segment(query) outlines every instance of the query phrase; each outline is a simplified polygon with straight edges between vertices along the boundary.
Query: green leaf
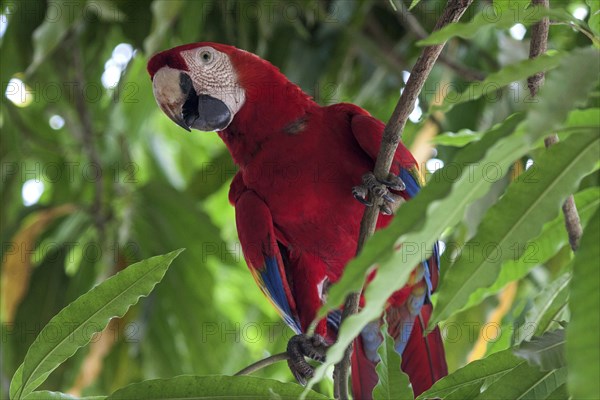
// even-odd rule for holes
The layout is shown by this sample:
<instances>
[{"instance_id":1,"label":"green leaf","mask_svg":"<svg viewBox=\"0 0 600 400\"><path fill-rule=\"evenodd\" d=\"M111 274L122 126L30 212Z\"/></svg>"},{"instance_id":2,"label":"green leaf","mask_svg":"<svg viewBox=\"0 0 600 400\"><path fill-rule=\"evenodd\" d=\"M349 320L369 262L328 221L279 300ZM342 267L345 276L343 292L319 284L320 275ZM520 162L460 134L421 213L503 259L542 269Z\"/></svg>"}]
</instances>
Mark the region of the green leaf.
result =
<instances>
[{"instance_id":1,"label":"green leaf","mask_svg":"<svg viewBox=\"0 0 600 400\"><path fill-rule=\"evenodd\" d=\"M146 54L151 55L158 51L161 47L165 38L172 34L172 26L179 15L184 4L184 2L180 0L173 0L169 1L158 1L152 2L151 8L153 17L153 28L150 35L144 40L144 50Z\"/></svg>"},{"instance_id":2,"label":"green leaf","mask_svg":"<svg viewBox=\"0 0 600 400\"><path fill-rule=\"evenodd\" d=\"M522 12L530 4L530 0L493 0L493 6L496 11L498 15L502 14L506 12Z\"/></svg>"},{"instance_id":3,"label":"green leaf","mask_svg":"<svg viewBox=\"0 0 600 400\"><path fill-rule=\"evenodd\" d=\"M76 397L65 393L49 391L34 391L25 397L25 400L102 400L106 399L106 396L96 396Z\"/></svg>"},{"instance_id":4,"label":"green leaf","mask_svg":"<svg viewBox=\"0 0 600 400\"><path fill-rule=\"evenodd\" d=\"M54 49L60 44L76 21L80 18L83 13L83 2L79 1L62 0L58 0L49 5L44 22L34 31L33 36L34 51L33 60L26 71L27 75L31 75Z\"/></svg>"},{"instance_id":5,"label":"green leaf","mask_svg":"<svg viewBox=\"0 0 600 400\"><path fill-rule=\"evenodd\" d=\"M555 389L552 393L550 393L546 400L562 400L571 399L571 398L568 393L567 386L566 382Z\"/></svg>"},{"instance_id":6,"label":"green leaf","mask_svg":"<svg viewBox=\"0 0 600 400\"><path fill-rule=\"evenodd\" d=\"M598 332L600 332L600 316L598 312L600 305L600 271L598 267L600 256L600 211L597 211L584 231L580 244L573 263L573 275L570 287L571 291L569 305L571 312L571 319L567 329L567 357L569 368L568 386L570 394L575 398L600 398L600 383L597 378L600 374L600 348L598 344Z\"/></svg>"},{"instance_id":7,"label":"green leaf","mask_svg":"<svg viewBox=\"0 0 600 400\"><path fill-rule=\"evenodd\" d=\"M543 371L548 371L561 368L566 366L565 351L565 329L559 329L554 331L544 333L542 336L533 337L530 341L526 341L520 344L514 351L516 355L528 361L531 365L539 367Z\"/></svg>"},{"instance_id":8,"label":"green leaf","mask_svg":"<svg viewBox=\"0 0 600 400\"><path fill-rule=\"evenodd\" d=\"M565 121L561 125L556 128L557 132L566 134L573 132L590 131L600 129L600 108L589 108L585 109L577 109L570 111ZM447 132L438 135L431 140L432 143L446 146L457 147L462 147L470 143L481 139L481 133L475 132L469 129L462 129L457 132Z\"/></svg>"},{"instance_id":9,"label":"green leaf","mask_svg":"<svg viewBox=\"0 0 600 400\"><path fill-rule=\"evenodd\" d=\"M470 308L480 303L489 296L497 293L508 283L522 278L534 267L546 262L568 243L568 237L564 223L564 217L561 212L555 219L544 225L543 232L525 245L525 250L520 257L512 257L503 264L497 279L490 287L478 289L470 295L469 300L465 308ZM574 195L582 226L585 226L600 204L600 188L592 187ZM522 338L525 333L524 331L517 336Z\"/></svg>"},{"instance_id":10,"label":"green leaf","mask_svg":"<svg viewBox=\"0 0 600 400\"><path fill-rule=\"evenodd\" d=\"M86 12L92 13L96 15L100 20L107 22L122 22L126 21L125 15L121 12L115 12L114 4L109 0L87 0L86 6L87 8Z\"/></svg>"},{"instance_id":11,"label":"green leaf","mask_svg":"<svg viewBox=\"0 0 600 400\"><path fill-rule=\"evenodd\" d=\"M517 181L510 185L505 195L489 210L481 224L478 232L465 246L459 257L446 274L438 292L438 299L430 322L430 326L465 308L471 295L476 289L489 286L496 281L503 261L515 254L521 255L525 252L527 241L538 235L544 223L554 218L560 212L560 206L569 194L575 191L581 179L593 170L600 147L598 137L596 133L574 136L552 147L536 161L537 169L531 168L521 175Z\"/></svg>"},{"instance_id":12,"label":"green leaf","mask_svg":"<svg viewBox=\"0 0 600 400\"><path fill-rule=\"evenodd\" d=\"M514 341L518 343L525 340L529 340L535 335L540 336L549 328L553 321L559 320L560 315L566 308L569 291L568 287L571 277L571 273L565 273L544 288L540 294L534 300L534 304L532 308L528 310L523 322L516 330L514 336Z\"/></svg>"},{"instance_id":13,"label":"green leaf","mask_svg":"<svg viewBox=\"0 0 600 400\"><path fill-rule=\"evenodd\" d=\"M442 134L436 136L432 141L432 143L439 145L457 147L462 147L474 141L477 141L481 139L481 135L468 129L464 129L457 132L449 132Z\"/></svg>"},{"instance_id":14,"label":"green leaf","mask_svg":"<svg viewBox=\"0 0 600 400\"><path fill-rule=\"evenodd\" d=\"M428 390L420 395L416 400L421 400L435 398L442 398L446 400L459 400L475 397L484 385L488 386L519 366L527 363L515 356L510 349L508 349L491 355L483 359L474 361L459 369L438 381Z\"/></svg>"},{"instance_id":15,"label":"green leaf","mask_svg":"<svg viewBox=\"0 0 600 400\"><path fill-rule=\"evenodd\" d=\"M545 84L540 90L539 94L528 115L527 129L532 129L540 133L548 134L560 126L572 111L574 107L585 101L598 82L598 76L597 72L600 67L600 58L596 49L592 48L581 48L573 51L561 60L561 65L555 70L549 73Z\"/></svg>"},{"instance_id":16,"label":"green leaf","mask_svg":"<svg viewBox=\"0 0 600 400\"><path fill-rule=\"evenodd\" d=\"M566 368L555 369L548 371L542 371L536 366L529 365L527 361L512 353L519 350L508 349L493 354L483 359L474 361L461 368L438 381L428 390L420 395L417 399L442 398L446 400L479 399L544 399L564 383L566 379ZM554 359L554 355L549 356L550 350L547 350L548 354L544 354L545 361L553 361L557 365L563 365L559 358Z\"/></svg>"},{"instance_id":17,"label":"green leaf","mask_svg":"<svg viewBox=\"0 0 600 400\"><path fill-rule=\"evenodd\" d=\"M388 334L388 326L387 323L382 326L381 331L383 340L378 349L378 353L381 361L377 365L376 369L379 381L372 391L373 399L379 400L382 399L414 399L414 394L412 390L408 376L401 370L401 356L395 351L394 344L394 339Z\"/></svg>"},{"instance_id":18,"label":"green leaf","mask_svg":"<svg viewBox=\"0 0 600 400\"><path fill-rule=\"evenodd\" d=\"M206 399L223 398L264 399L298 398L305 389L296 383L283 383L275 380L246 376L197 376L185 375L167 379L159 379L149 380L127 386L115 392L107 398L120 400L153 398L158 399ZM305 398L310 399L327 399L327 397L311 390Z\"/></svg>"},{"instance_id":19,"label":"green leaf","mask_svg":"<svg viewBox=\"0 0 600 400\"><path fill-rule=\"evenodd\" d=\"M518 23L528 26L533 24L547 16L555 20L566 22L579 23L574 17L564 10L546 10L541 7L531 7L525 10L520 7L516 7L510 10L485 7L482 12L478 14L470 21L462 23L460 22L450 24L440 30L432 32L429 37L418 42L417 45L422 46L426 46L444 43L452 37L460 37L466 39L474 38L483 28L490 27L497 29L507 29Z\"/></svg>"},{"instance_id":20,"label":"green leaf","mask_svg":"<svg viewBox=\"0 0 600 400\"><path fill-rule=\"evenodd\" d=\"M409 11L411 10L418 5L421 0L412 0L412 1L409 7Z\"/></svg>"},{"instance_id":21,"label":"green leaf","mask_svg":"<svg viewBox=\"0 0 600 400\"><path fill-rule=\"evenodd\" d=\"M559 387L565 383L567 375L566 367L557 370L543 371L533 367L524 362L509 372L500 379L493 383L482 393L474 398L478 400L517 399L545 399Z\"/></svg>"},{"instance_id":22,"label":"green leaf","mask_svg":"<svg viewBox=\"0 0 600 400\"><path fill-rule=\"evenodd\" d=\"M446 400L481 399L544 399L564 383L566 378L566 368L548 371L542 371L535 367L530 366L526 361L514 355L512 349L508 349L493 354L483 359L472 362L436 382L430 389L420 395L417 400L436 398L442 398Z\"/></svg>"},{"instance_id":23,"label":"green leaf","mask_svg":"<svg viewBox=\"0 0 600 400\"><path fill-rule=\"evenodd\" d=\"M441 111L447 112L455 106L459 104L475 100L488 95L493 94L500 89L514 82L524 80L533 75L541 71L547 71L558 67L562 58L565 53L552 52L554 53L547 53L539 57L532 59L527 59L504 67L500 70L487 76L484 81L470 83L465 90L460 93L452 89L444 98L443 103L438 106L433 106L430 112Z\"/></svg>"},{"instance_id":24,"label":"green leaf","mask_svg":"<svg viewBox=\"0 0 600 400\"><path fill-rule=\"evenodd\" d=\"M600 108L588 108L590 109L577 110L573 110L569 115L564 125L565 128L582 127L586 127L597 128L600 124Z\"/></svg>"},{"instance_id":25,"label":"green leaf","mask_svg":"<svg viewBox=\"0 0 600 400\"><path fill-rule=\"evenodd\" d=\"M590 15L588 20L588 24L593 33L597 36L600 36L600 3L596 0L586 0L587 3L590 9Z\"/></svg>"},{"instance_id":26,"label":"green leaf","mask_svg":"<svg viewBox=\"0 0 600 400\"><path fill-rule=\"evenodd\" d=\"M10 388L11 398L16 400L25 397L41 384L51 372L83 346L89 342L94 334L104 329L111 318L123 316L132 304L136 304L140 297L147 296L162 278L171 263L184 249L180 249L164 255L150 258L132 265L103 282L77 299L62 310L45 326L29 349L23 362L13 377Z\"/></svg>"}]
</instances>

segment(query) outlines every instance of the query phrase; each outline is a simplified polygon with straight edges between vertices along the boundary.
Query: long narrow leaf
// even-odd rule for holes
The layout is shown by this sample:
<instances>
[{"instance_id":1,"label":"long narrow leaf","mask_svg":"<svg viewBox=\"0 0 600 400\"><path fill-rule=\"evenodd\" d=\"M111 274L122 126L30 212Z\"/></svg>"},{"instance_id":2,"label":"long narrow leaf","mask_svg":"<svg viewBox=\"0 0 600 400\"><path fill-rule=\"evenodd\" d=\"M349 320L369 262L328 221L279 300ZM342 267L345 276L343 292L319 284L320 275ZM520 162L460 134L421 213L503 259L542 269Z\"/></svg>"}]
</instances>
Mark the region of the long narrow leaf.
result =
<instances>
[{"instance_id":1,"label":"long narrow leaf","mask_svg":"<svg viewBox=\"0 0 600 400\"><path fill-rule=\"evenodd\" d=\"M559 132L570 133L585 131L593 131L597 132L600 128L600 108L589 108L584 110L576 109L570 112L565 122L558 129ZM432 140L432 143L445 146L458 147L462 147L472 142L480 140L482 135L467 129L456 132L449 132L438 135Z\"/></svg>"},{"instance_id":2,"label":"long narrow leaf","mask_svg":"<svg viewBox=\"0 0 600 400\"><path fill-rule=\"evenodd\" d=\"M26 396L25 400L105 400L107 396L96 396L76 397L65 393L48 391L35 391Z\"/></svg>"},{"instance_id":3,"label":"long narrow leaf","mask_svg":"<svg viewBox=\"0 0 600 400\"><path fill-rule=\"evenodd\" d=\"M543 371L548 371L561 368L566 366L565 353L565 329L559 329L554 331L545 333L541 336L537 336L528 341L523 342L519 347L513 351L516 355L526 360L532 365L539 367Z\"/></svg>"},{"instance_id":4,"label":"long narrow leaf","mask_svg":"<svg viewBox=\"0 0 600 400\"><path fill-rule=\"evenodd\" d=\"M473 398L480 400L515 399L529 399L533 400L538 399L545 399L559 387L565 383L567 375L566 367L556 370L542 371L524 362L514 369L492 384L478 396Z\"/></svg>"},{"instance_id":5,"label":"long narrow leaf","mask_svg":"<svg viewBox=\"0 0 600 400\"><path fill-rule=\"evenodd\" d=\"M381 360L378 364L376 368L379 381L373 390L373 399L377 400L414 399L414 394L412 390L408 376L401 370L401 356L395 351L393 338L388 333L388 325L384 324L381 329L381 333L384 339L379 347L378 352Z\"/></svg>"},{"instance_id":6,"label":"long narrow leaf","mask_svg":"<svg viewBox=\"0 0 600 400\"><path fill-rule=\"evenodd\" d=\"M249 376L197 376L185 375L172 378L148 380L130 385L118 390L108 397L108 399L122 400L133 399L210 399L220 398L225 399L235 399L254 400L292 398L298 398L304 390L301 386L295 383L284 383L271 379L260 378ZM324 400L328 397L310 390L306 399Z\"/></svg>"},{"instance_id":7,"label":"long narrow leaf","mask_svg":"<svg viewBox=\"0 0 600 400\"><path fill-rule=\"evenodd\" d=\"M489 296L497 293L508 283L522 278L535 266L546 262L568 243L568 236L564 224L564 217L561 213L553 220L545 225L541 234L528 242L525 246L525 250L520 257L512 257L503 264L497 279L490 287L478 289L470 295L469 300L465 308L469 308L480 303ZM593 187L576 194L575 199L582 225L586 226L591 217L595 212L600 204L600 188Z\"/></svg>"},{"instance_id":8,"label":"long narrow leaf","mask_svg":"<svg viewBox=\"0 0 600 400\"><path fill-rule=\"evenodd\" d=\"M569 306L571 310L571 319L567 329L567 357L569 368L568 386L570 394L575 398L600 398L600 382L598 378L600 374L600 348L598 344L598 337L600 330L600 315L598 311L600 307L600 270L598 266L600 255L600 210L592 218L585 230L578 250L574 260L573 273Z\"/></svg>"},{"instance_id":9,"label":"long narrow leaf","mask_svg":"<svg viewBox=\"0 0 600 400\"><path fill-rule=\"evenodd\" d=\"M527 363L514 355L510 349L495 353L483 359L472 362L454 372L438 381L428 390L420 395L416 400L421 400L435 398L442 398L446 400L472 398L479 394L483 385L488 386L519 366Z\"/></svg>"},{"instance_id":10,"label":"long narrow leaf","mask_svg":"<svg viewBox=\"0 0 600 400\"><path fill-rule=\"evenodd\" d=\"M478 288L491 286L498 276L502 262L516 254L523 254L527 241L538 235L544 224L558 215L561 205L569 194L575 191L581 179L594 169L600 147L598 137L596 133L572 136L567 140L552 147L536 162L537 168L526 171L519 179L511 185L503 198L489 210L481 224L477 235L466 244L463 251L451 269L447 271L438 293L438 299L430 324L434 324L449 317L454 313L464 309L471 294Z\"/></svg>"},{"instance_id":11,"label":"long narrow leaf","mask_svg":"<svg viewBox=\"0 0 600 400\"><path fill-rule=\"evenodd\" d=\"M566 307L568 295L568 287L571 277L571 273L565 273L550 284L535 298L533 307L527 313L523 322L516 330L514 336L514 342L518 343L525 340L529 340L535 335L539 336L543 334L557 317Z\"/></svg>"},{"instance_id":12,"label":"long narrow leaf","mask_svg":"<svg viewBox=\"0 0 600 400\"><path fill-rule=\"evenodd\" d=\"M455 106L462 103L475 100L485 95L493 94L500 89L514 82L524 80L533 75L541 71L547 71L555 68L559 65L561 58L564 54L554 52L546 54L537 58L524 60L520 62L506 66L500 70L491 74L482 82L473 82L469 84L465 90L460 93L452 91L447 94L442 104L432 107L431 111L442 111L446 112Z\"/></svg>"},{"instance_id":13,"label":"long narrow leaf","mask_svg":"<svg viewBox=\"0 0 600 400\"><path fill-rule=\"evenodd\" d=\"M150 258L132 265L115 275L81 296L58 313L42 330L29 349L23 362L13 377L10 388L11 398L15 400L25 397L39 386L51 372L83 346L89 342L94 334L103 330L111 318L123 316L130 307L138 302L140 297L147 296L163 277L171 263L184 249L180 249L164 255Z\"/></svg>"},{"instance_id":14,"label":"long narrow leaf","mask_svg":"<svg viewBox=\"0 0 600 400\"><path fill-rule=\"evenodd\" d=\"M579 22L571 15L563 10L546 10L541 7L531 7L525 11L520 7L510 10L499 10L497 14L495 9L490 7L486 7L469 22L460 23L453 23L439 30L434 32L427 38L417 42L417 45L426 46L443 43L453 37L470 38L474 37L479 33L481 29L488 27L493 27L497 29L504 29L509 28L518 23L528 26L535 23L546 16L548 16L556 20L575 23Z\"/></svg>"},{"instance_id":15,"label":"long narrow leaf","mask_svg":"<svg viewBox=\"0 0 600 400\"><path fill-rule=\"evenodd\" d=\"M422 400L434 398L441 398L445 400L482 399L545 399L565 382L566 376L566 368L561 368L557 370L543 371L536 367L530 365L523 359L513 354L513 349L507 349L470 363L438 381L428 390L420 395L416 400Z\"/></svg>"}]
</instances>

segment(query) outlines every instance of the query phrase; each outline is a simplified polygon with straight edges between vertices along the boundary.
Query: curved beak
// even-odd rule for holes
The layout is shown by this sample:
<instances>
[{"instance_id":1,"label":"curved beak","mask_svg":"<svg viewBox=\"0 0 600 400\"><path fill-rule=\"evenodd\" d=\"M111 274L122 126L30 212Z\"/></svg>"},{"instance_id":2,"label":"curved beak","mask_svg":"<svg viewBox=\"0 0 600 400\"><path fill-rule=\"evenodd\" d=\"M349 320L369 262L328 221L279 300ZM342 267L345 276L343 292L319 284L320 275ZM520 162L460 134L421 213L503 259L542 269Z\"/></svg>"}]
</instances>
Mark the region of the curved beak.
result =
<instances>
[{"instance_id":1,"label":"curved beak","mask_svg":"<svg viewBox=\"0 0 600 400\"><path fill-rule=\"evenodd\" d=\"M197 94L190 76L185 72L163 66L154 76L153 85L154 96L161 110L175 123L188 131L192 128L204 131L211 131L222 130L230 123L232 115L226 104L220 100L205 94Z\"/></svg>"},{"instance_id":2,"label":"curved beak","mask_svg":"<svg viewBox=\"0 0 600 400\"><path fill-rule=\"evenodd\" d=\"M178 125L189 132L191 132L191 128L187 125L182 117L181 112L177 108L173 108L161 107L162 109L169 118Z\"/></svg>"},{"instance_id":3,"label":"curved beak","mask_svg":"<svg viewBox=\"0 0 600 400\"><path fill-rule=\"evenodd\" d=\"M186 130L191 131L190 127L185 124L182 113L182 108L187 98L187 93L183 92L180 86L180 75L185 73L169 67L164 67L157 71L153 78L153 93L158 105L165 114L174 122Z\"/></svg>"}]
</instances>

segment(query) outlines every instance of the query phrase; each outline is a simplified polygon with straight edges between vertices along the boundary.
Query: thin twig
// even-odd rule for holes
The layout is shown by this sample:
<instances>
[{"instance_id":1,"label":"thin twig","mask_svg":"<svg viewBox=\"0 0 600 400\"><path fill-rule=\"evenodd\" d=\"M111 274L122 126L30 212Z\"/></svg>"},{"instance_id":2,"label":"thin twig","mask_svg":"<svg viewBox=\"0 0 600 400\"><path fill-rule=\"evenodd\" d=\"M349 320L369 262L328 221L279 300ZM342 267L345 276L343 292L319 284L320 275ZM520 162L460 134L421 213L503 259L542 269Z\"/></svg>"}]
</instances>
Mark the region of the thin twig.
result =
<instances>
[{"instance_id":1,"label":"thin twig","mask_svg":"<svg viewBox=\"0 0 600 400\"><path fill-rule=\"evenodd\" d=\"M406 122L414 107L419 94L445 44L445 43L424 48L421 55L414 66L407 82L406 86L384 131L381 145L376 162L374 173L378 179L383 180L387 178L396 149L401 139ZM334 368L334 396L343 400L348 399L348 371L350 364L350 357L352 350L352 344L346 351L342 360ZM361 225L357 247L357 255L361 251L368 238L374 233L379 212L380 199L375 201L372 207L367 207L361 221ZM450 23L458 21L473 0L450 0L433 30L438 30ZM360 296L360 293L355 292L348 295L345 302L342 318L342 322L349 316L357 313Z\"/></svg>"},{"instance_id":2,"label":"thin twig","mask_svg":"<svg viewBox=\"0 0 600 400\"><path fill-rule=\"evenodd\" d=\"M594 36L594 34L586 29L580 25L572 22L568 22L550 21L550 25L552 25L561 26L559 25L567 26L581 33L585 36L591 41L594 46L600 46L600 40Z\"/></svg>"},{"instance_id":3,"label":"thin twig","mask_svg":"<svg viewBox=\"0 0 600 400\"><path fill-rule=\"evenodd\" d=\"M573 251L577 250L582 232L582 227L574 199L573 195L570 195L562 206L563 213L565 218L565 225L568 233L570 245ZM547 46L548 34L550 22L547 17L541 20L532 27L532 29L529 58L534 58L538 57L547 51ZM528 78L528 86L531 96L535 97L539 89L544 82L545 75L544 72L540 72ZM544 139L546 149L559 141L558 135L554 133ZM549 0L532 0L532 6L540 6L545 8L549 8Z\"/></svg>"},{"instance_id":4,"label":"thin twig","mask_svg":"<svg viewBox=\"0 0 600 400\"><path fill-rule=\"evenodd\" d=\"M264 359L258 361L246 367L235 374L234 376L248 375L263 368L273 364L281 361L288 360L289 356L287 352L283 352L268 357Z\"/></svg>"}]
</instances>

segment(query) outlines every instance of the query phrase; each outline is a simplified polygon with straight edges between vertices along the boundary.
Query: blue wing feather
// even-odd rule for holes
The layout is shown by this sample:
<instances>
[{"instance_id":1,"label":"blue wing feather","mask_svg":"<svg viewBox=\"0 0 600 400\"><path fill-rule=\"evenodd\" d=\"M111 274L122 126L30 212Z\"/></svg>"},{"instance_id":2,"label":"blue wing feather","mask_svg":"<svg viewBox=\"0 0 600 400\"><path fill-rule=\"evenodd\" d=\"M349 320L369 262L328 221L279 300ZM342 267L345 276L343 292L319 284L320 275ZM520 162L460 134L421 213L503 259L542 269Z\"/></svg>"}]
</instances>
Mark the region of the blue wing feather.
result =
<instances>
[{"instance_id":1,"label":"blue wing feather","mask_svg":"<svg viewBox=\"0 0 600 400\"><path fill-rule=\"evenodd\" d=\"M284 320L296 334L301 334L301 328L297 317L292 313L291 308L286 295L277 258L272 256L270 257L265 257L265 268L258 271L263 284L264 289L274 304L280 312Z\"/></svg>"},{"instance_id":2,"label":"blue wing feather","mask_svg":"<svg viewBox=\"0 0 600 400\"><path fill-rule=\"evenodd\" d=\"M406 186L405 192L409 195L410 199L415 196L420 190L420 185L411 172L401 167L399 176L405 184Z\"/></svg>"}]
</instances>

